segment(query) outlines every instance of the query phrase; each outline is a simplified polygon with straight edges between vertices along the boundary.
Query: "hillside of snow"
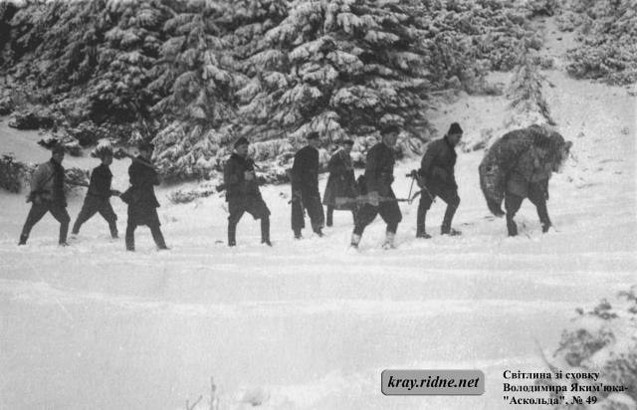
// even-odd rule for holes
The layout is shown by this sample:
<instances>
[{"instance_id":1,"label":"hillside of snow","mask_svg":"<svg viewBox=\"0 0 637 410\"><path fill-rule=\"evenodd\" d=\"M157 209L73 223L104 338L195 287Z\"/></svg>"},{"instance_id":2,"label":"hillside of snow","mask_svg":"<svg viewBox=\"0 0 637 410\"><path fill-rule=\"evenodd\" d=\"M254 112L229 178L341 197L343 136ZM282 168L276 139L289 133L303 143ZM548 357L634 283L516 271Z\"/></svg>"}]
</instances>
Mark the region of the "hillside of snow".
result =
<instances>
[{"instance_id":1,"label":"hillside of snow","mask_svg":"<svg viewBox=\"0 0 637 410\"><path fill-rule=\"evenodd\" d=\"M210 377L215 377L221 409L509 409L502 392L503 370L546 371L535 341L550 353L577 307L589 306L637 282L637 241L636 172L637 100L629 89L573 80L564 75L559 59L554 69L543 72L549 84L543 91L562 135L574 145L565 169L550 180L549 212L555 228L543 235L534 207L526 200L516 218L522 235L508 239L504 220L491 218L479 188L477 168L484 152L459 152L456 169L461 203L453 225L464 233L459 237L441 237L438 230L446 206L438 198L427 218L430 240L415 240L416 204L401 204L403 222L398 226L397 250L381 250L385 225L379 217L365 232L359 252L348 251L352 214L335 211L335 225L320 239L306 229L303 241L294 240L290 227L289 186L266 186L261 189L272 212L272 249L259 244L259 224L246 214L239 225L236 249L225 246L227 215L224 197L213 196L183 205L170 204L166 196L178 187L158 188L160 220L170 251L156 252L149 230L142 226L136 231L137 253L125 252L123 239L111 240L105 221L95 215L68 248L57 247L58 223L49 215L34 227L27 247L16 246L28 209L23 195L0 193L0 409L178 409L208 393ZM481 396L384 397L380 391L380 374L383 369L481 369L486 375L486 393ZM479 141L488 130L500 136L509 113L505 97L464 97L433 112L433 121L442 134L453 120L461 123L466 141ZM6 117L0 124L0 153L14 152L18 159L41 163L49 153L37 145L38 134L8 129ZM394 192L402 198L408 194L410 181L404 175L419 166L419 158L400 163L395 172ZM126 189L128 159L115 162L113 188ZM112 199L121 233L125 230L126 210L122 201ZM74 221L82 205L83 190L70 198L68 211ZM66 157L64 166L96 167L96 159ZM562 45L553 38L547 49L559 58ZM209 408L205 398L197 408ZM321 177L321 193L327 180Z\"/></svg>"}]
</instances>

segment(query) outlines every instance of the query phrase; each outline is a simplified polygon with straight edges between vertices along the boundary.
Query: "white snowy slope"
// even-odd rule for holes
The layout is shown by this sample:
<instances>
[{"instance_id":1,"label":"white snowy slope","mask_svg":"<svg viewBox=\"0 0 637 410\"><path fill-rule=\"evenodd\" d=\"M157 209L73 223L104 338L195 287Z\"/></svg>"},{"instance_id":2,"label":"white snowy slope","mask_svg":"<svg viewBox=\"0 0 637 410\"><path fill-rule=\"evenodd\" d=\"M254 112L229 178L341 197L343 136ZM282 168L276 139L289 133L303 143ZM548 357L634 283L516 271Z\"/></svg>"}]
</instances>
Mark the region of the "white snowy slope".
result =
<instances>
[{"instance_id":1,"label":"white snowy slope","mask_svg":"<svg viewBox=\"0 0 637 410\"><path fill-rule=\"evenodd\" d=\"M272 212L273 249L259 245L259 224L246 215L238 227L238 247L229 250L225 245L227 215L223 198L211 197L184 205L171 205L165 196L173 188L159 188L159 211L170 252L156 252L147 228L137 228L137 253L125 252L123 240L110 240L106 223L98 215L85 224L78 239L68 248L57 247L57 223L48 215L34 229L27 247L16 246L28 209L23 196L0 192L0 409L183 409L185 401L208 395L210 375L217 381L221 409L263 408L274 409L512 409L502 398L502 370L545 371L535 340L550 353L577 306L589 306L637 282L637 223L635 162L636 102L624 89L568 79L559 70L545 73L553 85L544 91L562 135L574 142L574 158L550 182L549 212L556 228L543 236L533 207L526 201L517 218L522 235L507 239L504 220L490 218L479 188L477 168L484 152L459 153L456 172L462 201L453 226L464 232L457 238L440 237L439 228L445 205L438 199L427 217L431 240L415 240L416 204L402 204L403 221L399 226L396 251L380 250L385 227L380 218L366 230L358 253L346 251L352 227L349 212L335 212L335 225L320 239L305 231L306 240L294 241L290 229L289 186L264 186L263 194ZM481 396L386 397L380 393L380 372L385 369L480 369L486 373L486 393ZM445 131L450 121L460 121L467 139L477 138L484 129L500 129L506 113L504 97L466 97L434 114L439 129ZM46 160L47 152L35 144L34 134L10 130L0 121L0 152L14 151L19 159ZM403 175L419 165L416 159L398 165L394 189L398 196L406 196L410 181ZM128 159L114 164L115 188L126 188ZM126 209L118 199L113 199L121 233L125 229ZM74 221L82 204L82 194L70 199L69 211ZM66 158L65 165L96 166L96 160ZM205 398L197 408L208 408Z\"/></svg>"}]
</instances>

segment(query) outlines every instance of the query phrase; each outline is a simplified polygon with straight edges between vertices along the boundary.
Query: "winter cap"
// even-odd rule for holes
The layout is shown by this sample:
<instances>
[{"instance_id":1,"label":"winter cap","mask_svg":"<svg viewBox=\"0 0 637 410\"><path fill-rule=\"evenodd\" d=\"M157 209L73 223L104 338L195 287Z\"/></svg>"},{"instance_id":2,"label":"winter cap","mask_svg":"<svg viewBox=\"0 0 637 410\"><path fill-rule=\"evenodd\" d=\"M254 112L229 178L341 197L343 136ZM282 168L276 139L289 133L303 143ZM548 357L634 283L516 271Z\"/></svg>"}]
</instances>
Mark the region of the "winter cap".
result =
<instances>
[{"instance_id":1,"label":"winter cap","mask_svg":"<svg viewBox=\"0 0 637 410\"><path fill-rule=\"evenodd\" d=\"M97 149L96 148L95 155L99 158L103 158L107 156L113 156L113 152L111 148L106 146L104 146Z\"/></svg>"},{"instance_id":2,"label":"winter cap","mask_svg":"<svg viewBox=\"0 0 637 410\"><path fill-rule=\"evenodd\" d=\"M318 132L314 131L312 132L310 132L306 137L306 139L311 140L315 139L319 139L319 135Z\"/></svg>"},{"instance_id":3,"label":"winter cap","mask_svg":"<svg viewBox=\"0 0 637 410\"><path fill-rule=\"evenodd\" d=\"M242 145L249 145L249 141L244 137L240 137L234 144L234 148L237 148Z\"/></svg>"},{"instance_id":4,"label":"winter cap","mask_svg":"<svg viewBox=\"0 0 637 410\"><path fill-rule=\"evenodd\" d=\"M354 145L354 141L350 139L345 139L347 140L342 141L342 145L347 145L352 146Z\"/></svg>"},{"instance_id":5,"label":"winter cap","mask_svg":"<svg viewBox=\"0 0 637 410\"><path fill-rule=\"evenodd\" d=\"M400 133L400 128L395 124L384 124L381 129L381 133L384 135L395 133Z\"/></svg>"},{"instance_id":6,"label":"winter cap","mask_svg":"<svg viewBox=\"0 0 637 410\"><path fill-rule=\"evenodd\" d=\"M455 123L452 123L447 134L447 135L458 134L462 134L463 132L463 131L460 126L457 122L453 122Z\"/></svg>"},{"instance_id":7,"label":"winter cap","mask_svg":"<svg viewBox=\"0 0 637 410\"><path fill-rule=\"evenodd\" d=\"M59 154L64 154L65 152L64 146L60 144L55 144L51 149L52 155Z\"/></svg>"},{"instance_id":8,"label":"winter cap","mask_svg":"<svg viewBox=\"0 0 637 410\"><path fill-rule=\"evenodd\" d=\"M138 145L138 149L142 151L151 151L151 153L154 149L155 148L153 144L149 142L142 142Z\"/></svg>"}]
</instances>

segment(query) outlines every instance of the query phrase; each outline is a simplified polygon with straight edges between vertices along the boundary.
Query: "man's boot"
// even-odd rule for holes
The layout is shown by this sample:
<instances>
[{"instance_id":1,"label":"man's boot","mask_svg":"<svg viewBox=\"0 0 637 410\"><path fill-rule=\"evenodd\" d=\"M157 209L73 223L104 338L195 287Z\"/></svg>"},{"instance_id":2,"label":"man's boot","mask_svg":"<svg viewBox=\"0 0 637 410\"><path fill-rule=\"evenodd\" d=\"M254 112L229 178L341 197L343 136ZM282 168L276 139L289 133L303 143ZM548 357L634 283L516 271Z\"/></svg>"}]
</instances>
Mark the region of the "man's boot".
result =
<instances>
[{"instance_id":1,"label":"man's boot","mask_svg":"<svg viewBox=\"0 0 637 410\"><path fill-rule=\"evenodd\" d=\"M394 249L395 247L395 234L396 233L387 231L386 233L386 237L385 241L382 245L383 249Z\"/></svg>"},{"instance_id":2,"label":"man's boot","mask_svg":"<svg viewBox=\"0 0 637 410\"><path fill-rule=\"evenodd\" d=\"M426 233L425 227L426 215L427 211L423 210L419 207L417 215L417 227L416 238L419 238L428 239L432 237Z\"/></svg>"},{"instance_id":3,"label":"man's boot","mask_svg":"<svg viewBox=\"0 0 637 410\"><path fill-rule=\"evenodd\" d=\"M457 208L455 206L447 205L447 208L443 220L441 227L441 234L444 235L456 236L461 234L461 232L457 230L451 228L451 224Z\"/></svg>"},{"instance_id":4,"label":"man's boot","mask_svg":"<svg viewBox=\"0 0 637 410\"><path fill-rule=\"evenodd\" d=\"M118 230L116 224L110 224L109 227L110 232L111 236L113 239L117 239L118 237Z\"/></svg>"},{"instance_id":5,"label":"man's boot","mask_svg":"<svg viewBox=\"0 0 637 410\"><path fill-rule=\"evenodd\" d=\"M261 243L266 245L268 246L272 246L270 239L270 224L269 217L263 217L265 218L261 218Z\"/></svg>"},{"instance_id":6,"label":"man's boot","mask_svg":"<svg viewBox=\"0 0 637 410\"><path fill-rule=\"evenodd\" d=\"M333 226L333 215L334 209L332 206L328 206L326 218L326 226L329 227Z\"/></svg>"},{"instance_id":7,"label":"man's boot","mask_svg":"<svg viewBox=\"0 0 637 410\"><path fill-rule=\"evenodd\" d=\"M228 247L232 247L236 246L236 224L232 223L229 223L228 228L227 235L228 233Z\"/></svg>"},{"instance_id":8,"label":"man's boot","mask_svg":"<svg viewBox=\"0 0 637 410\"><path fill-rule=\"evenodd\" d=\"M68 221L67 223L63 223L60 225L59 236L59 245L62 246L68 246L67 239L69 225Z\"/></svg>"},{"instance_id":9,"label":"man's boot","mask_svg":"<svg viewBox=\"0 0 637 410\"><path fill-rule=\"evenodd\" d=\"M167 250L169 249L166 244L162 233L159 226L158 226L151 228L151 233L158 249L159 250Z\"/></svg>"},{"instance_id":10,"label":"man's boot","mask_svg":"<svg viewBox=\"0 0 637 410\"><path fill-rule=\"evenodd\" d=\"M350 247L356 249L357 249L361 240L361 235L360 235L353 233L351 239Z\"/></svg>"},{"instance_id":11,"label":"man's boot","mask_svg":"<svg viewBox=\"0 0 637 410\"><path fill-rule=\"evenodd\" d=\"M18 245L26 245L28 237L29 236L25 234L21 234Z\"/></svg>"},{"instance_id":12,"label":"man's boot","mask_svg":"<svg viewBox=\"0 0 637 410\"><path fill-rule=\"evenodd\" d=\"M135 228L131 228L131 226L127 226L125 237L125 243L127 252L128 251L135 251L135 245L134 232Z\"/></svg>"}]
</instances>

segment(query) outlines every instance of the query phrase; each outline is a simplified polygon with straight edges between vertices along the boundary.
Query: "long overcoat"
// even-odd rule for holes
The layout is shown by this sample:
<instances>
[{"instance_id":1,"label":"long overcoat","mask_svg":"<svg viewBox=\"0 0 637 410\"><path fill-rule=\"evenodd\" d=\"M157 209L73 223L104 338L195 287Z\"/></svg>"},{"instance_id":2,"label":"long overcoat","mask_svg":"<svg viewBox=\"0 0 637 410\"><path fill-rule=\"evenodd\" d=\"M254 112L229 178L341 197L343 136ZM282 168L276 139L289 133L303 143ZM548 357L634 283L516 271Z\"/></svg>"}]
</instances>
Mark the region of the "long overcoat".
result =
<instances>
[{"instance_id":1,"label":"long overcoat","mask_svg":"<svg viewBox=\"0 0 637 410\"><path fill-rule=\"evenodd\" d=\"M156 171L150 166L143 163L144 159L138 156L139 161L134 161L129 168L129 175L131 187L129 188L128 219L129 224L152 226L154 224L160 224L156 208L160 206L155 195L154 186L160 184L159 177Z\"/></svg>"},{"instance_id":2,"label":"long overcoat","mask_svg":"<svg viewBox=\"0 0 637 410\"><path fill-rule=\"evenodd\" d=\"M345 150L341 148L334 153L330 159L328 165L328 170L330 173L323 198L323 205L334 206L334 209L351 209L355 207L355 204L336 204L336 198L355 198L357 195L356 183L352 161L350 156Z\"/></svg>"}]
</instances>

